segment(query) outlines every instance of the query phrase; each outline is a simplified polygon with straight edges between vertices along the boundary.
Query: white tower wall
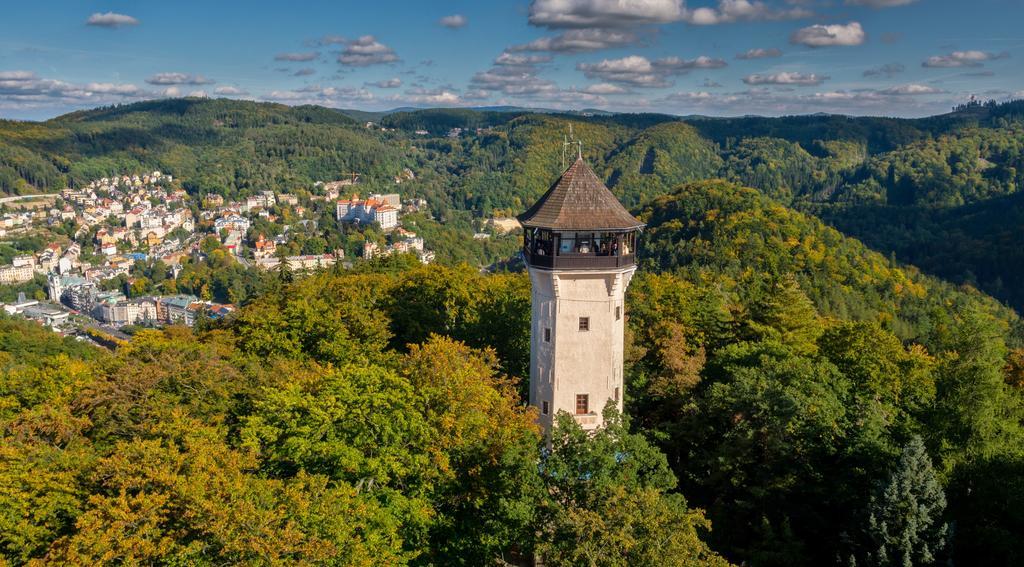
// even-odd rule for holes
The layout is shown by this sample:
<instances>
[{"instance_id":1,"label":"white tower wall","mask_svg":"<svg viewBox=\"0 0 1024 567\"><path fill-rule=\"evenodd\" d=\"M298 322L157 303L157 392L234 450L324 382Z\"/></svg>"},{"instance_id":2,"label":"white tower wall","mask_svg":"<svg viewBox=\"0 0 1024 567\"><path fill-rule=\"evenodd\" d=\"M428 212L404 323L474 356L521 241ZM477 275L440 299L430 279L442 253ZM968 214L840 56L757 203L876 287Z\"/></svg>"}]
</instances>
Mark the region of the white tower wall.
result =
<instances>
[{"instance_id":1,"label":"white tower wall","mask_svg":"<svg viewBox=\"0 0 1024 567\"><path fill-rule=\"evenodd\" d=\"M529 267L532 289L531 362L530 375L530 404L540 409L540 424L548 432L558 411L567 411L586 430L597 428L603 423L601 414L608 400L614 400L621 412L623 403L623 363L625 306L624 295L636 267L595 270L551 270ZM588 412L577 414L577 395L588 395ZM587 318L588 330L581 330L580 318Z\"/></svg>"}]
</instances>

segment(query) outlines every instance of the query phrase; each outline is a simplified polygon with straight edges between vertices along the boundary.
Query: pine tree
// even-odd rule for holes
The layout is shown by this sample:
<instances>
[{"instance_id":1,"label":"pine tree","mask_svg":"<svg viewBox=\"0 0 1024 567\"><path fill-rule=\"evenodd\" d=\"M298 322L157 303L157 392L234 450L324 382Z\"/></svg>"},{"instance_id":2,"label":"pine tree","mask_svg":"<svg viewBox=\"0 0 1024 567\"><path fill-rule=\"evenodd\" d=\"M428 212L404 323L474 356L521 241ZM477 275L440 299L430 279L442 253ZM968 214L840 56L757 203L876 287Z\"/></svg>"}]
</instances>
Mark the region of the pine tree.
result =
<instances>
[{"instance_id":1,"label":"pine tree","mask_svg":"<svg viewBox=\"0 0 1024 567\"><path fill-rule=\"evenodd\" d=\"M935 563L937 554L942 551L947 542L949 527L941 520L946 504L946 499L922 440L919 436L915 436L903 449L897 467L869 504L868 534L873 547L866 563L875 565L909 567L913 565L927 565Z\"/></svg>"}]
</instances>

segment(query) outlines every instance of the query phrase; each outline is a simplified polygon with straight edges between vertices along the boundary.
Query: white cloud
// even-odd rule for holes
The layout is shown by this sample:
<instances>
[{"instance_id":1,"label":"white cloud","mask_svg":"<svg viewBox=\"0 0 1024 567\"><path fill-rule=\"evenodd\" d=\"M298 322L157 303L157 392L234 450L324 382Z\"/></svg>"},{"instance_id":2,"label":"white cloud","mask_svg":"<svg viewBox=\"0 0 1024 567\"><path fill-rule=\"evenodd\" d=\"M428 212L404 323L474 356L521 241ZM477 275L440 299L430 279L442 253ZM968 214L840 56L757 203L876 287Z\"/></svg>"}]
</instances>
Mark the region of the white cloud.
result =
<instances>
[{"instance_id":1,"label":"white cloud","mask_svg":"<svg viewBox=\"0 0 1024 567\"><path fill-rule=\"evenodd\" d=\"M173 72L167 73L158 73L146 79L146 82L153 85L202 85L216 82L201 75L195 75Z\"/></svg>"},{"instance_id":2,"label":"white cloud","mask_svg":"<svg viewBox=\"0 0 1024 567\"><path fill-rule=\"evenodd\" d=\"M805 114L811 110L856 115L891 115L895 112L906 115L932 115L938 112L948 111L949 106L955 102L956 98L936 96L896 96L872 89L840 90L807 93L764 88L752 88L744 91L724 93L710 93L706 91L672 93L657 101L660 108L682 113L693 112L715 115L744 115L748 114L777 115Z\"/></svg>"},{"instance_id":3,"label":"white cloud","mask_svg":"<svg viewBox=\"0 0 1024 567\"><path fill-rule=\"evenodd\" d=\"M916 2L918 0L846 0L846 4L855 5L861 5L879 8L902 6Z\"/></svg>"},{"instance_id":4,"label":"white cloud","mask_svg":"<svg viewBox=\"0 0 1024 567\"><path fill-rule=\"evenodd\" d=\"M658 88L672 85L668 77L675 75L683 75L694 69L718 69L728 65L723 59L700 56L694 59L684 59L677 57L670 57L651 61L644 57L634 55L616 59L605 59L597 63L578 63L576 68L584 73L587 78L645 88Z\"/></svg>"},{"instance_id":5,"label":"white cloud","mask_svg":"<svg viewBox=\"0 0 1024 567\"><path fill-rule=\"evenodd\" d=\"M617 28L643 24L669 23L682 19L684 9L681 0L532 0L529 11L529 21L532 25L550 28Z\"/></svg>"},{"instance_id":6,"label":"white cloud","mask_svg":"<svg viewBox=\"0 0 1024 567\"><path fill-rule=\"evenodd\" d=\"M320 54L319 52L291 52L289 53L281 53L276 55L274 59L277 61L296 62L306 62L314 60L318 58Z\"/></svg>"},{"instance_id":7,"label":"white cloud","mask_svg":"<svg viewBox=\"0 0 1024 567\"><path fill-rule=\"evenodd\" d=\"M82 91L86 93L99 94L113 94L131 97L141 96L145 94L144 90L135 85L130 84L100 83L94 82L83 86Z\"/></svg>"},{"instance_id":8,"label":"white cloud","mask_svg":"<svg viewBox=\"0 0 1024 567\"><path fill-rule=\"evenodd\" d=\"M859 22L851 22L845 25L836 24L832 25L824 25L818 24L803 28L793 33L790 39L791 43L803 45L814 48L833 46L854 46L863 44L867 36Z\"/></svg>"},{"instance_id":9,"label":"white cloud","mask_svg":"<svg viewBox=\"0 0 1024 567\"><path fill-rule=\"evenodd\" d=\"M649 59L635 55L616 59L606 59L596 63L578 63L576 68L584 73L587 78L598 79L609 82L627 84L638 87L649 87L653 88L669 86L663 73L658 71Z\"/></svg>"},{"instance_id":10,"label":"white cloud","mask_svg":"<svg viewBox=\"0 0 1024 567\"><path fill-rule=\"evenodd\" d=\"M557 86L551 81L537 77L539 70L537 65L551 61L551 55L526 55L505 51L498 56L489 70L476 73L470 80L470 88L476 91L498 91L511 95L535 95L539 93L557 90Z\"/></svg>"},{"instance_id":11,"label":"white cloud","mask_svg":"<svg viewBox=\"0 0 1024 567\"><path fill-rule=\"evenodd\" d=\"M813 73L807 74L796 72L782 72L771 74L754 74L743 78L743 82L749 85L778 85L801 86L817 86L830 78L826 75L821 75Z\"/></svg>"},{"instance_id":12,"label":"white cloud","mask_svg":"<svg viewBox=\"0 0 1024 567\"><path fill-rule=\"evenodd\" d=\"M438 22L442 26L453 29L463 28L467 23L467 18L460 14L453 14L441 18Z\"/></svg>"},{"instance_id":13,"label":"white cloud","mask_svg":"<svg viewBox=\"0 0 1024 567\"><path fill-rule=\"evenodd\" d=\"M34 72L26 71L0 71L0 81L26 81L36 79L37 77Z\"/></svg>"},{"instance_id":14,"label":"white cloud","mask_svg":"<svg viewBox=\"0 0 1024 567\"><path fill-rule=\"evenodd\" d=\"M364 88L342 87L323 87L319 85L311 85L293 90L276 90L263 97L266 100L285 102L292 104L315 104L334 107L344 104L372 102L376 99L372 92Z\"/></svg>"},{"instance_id":15,"label":"white cloud","mask_svg":"<svg viewBox=\"0 0 1024 567\"><path fill-rule=\"evenodd\" d=\"M395 77L389 79L368 83L367 82L367 86L373 86L379 88L389 89L394 88L398 88L402 86L402 82L400 78Z\"/></svg>"},{"instance_id":16,"label":"white cloud","mask_svg":"<svg viewBox=\"0 0 1024 567\"><path fill-rule=\"evenodd\" d=\"M215 95L230 96L240 96L249 95L248 91L236 87L230 86L223 86L217 87L214 91Z\"/></svg>"},{"instance_id":17,"label":"white cloud","mask_svg":"<svg viewBox=\"0 0 1024 567\"><path fill-rule=\"evenodd\" d=\"M906 84L888 88L878 91L882 95L909 96L943 94L947 91L932 86L919 84Z\"/></svg>"},{"instance_id":18,"label":"white cloud","mask_svg":"<svg viewBox=\"0 0 1024 567\"><path fill-rule=\"evenodd\" d=\"M905 65L898 63L889 63L877 67L866 70L862 73L864 77L869 77L880 76L891 77L897 74L905 72Z\"/></svg>"},{"instance_id":19,"label":"white cloud","mask_svg":"<svg viewBox=\"0 0 1024 567\"><path fill-rule=\"evenodd\" d=\"M572 29L551 37L539 38L528 43L510 47L508 51L548 51L562 53L575 53L588 52L630 45L637 42L637 36L631 32L605 29Z\"/></svg>"},{"instance_id":20,"label":"white cloud","mask_svg":"<svg viewBox=\"0 0 1024 567\"><path fill-rule=\"evenodd\" d=\"M670 57L656 60L653 64L655 68L667 73L683 73L693 69L717 69L726 67L728 65L725 60L718 58L712 58L704 56L700 56L694 59L683 59L676 57Z\"/></svg>"},{"instance_id":21,"label":"white cloud","mask_svg":"<svg viewBox=\"0 0 1024 567\"><path fill-rule=\"evenodd\" d=\"M767 20L774 21L807 18L813 16L812 12L800 7L794 7L786 9L779 9L773 8L759 0L719 0L717 8L703 7L690 10L684 10L683 19L689 23L696 25L711 25L741 21L754 21Z\"/></svg>"},{"instance_id":22,"label":"white cloud","mask_svg":"<svg viewBox=\"0 0 1024 567\"><path fill-rule=\"evenodd\" d=\"M672 93L666 96L665 100L669 101L689 103L710 101L715 99L715 95L705 91L698 91L696 92L680 92Z\"/></svg>"},{"instance_id":23,"label":"white cloud","mask_svg":"<svg viewBox=\"0 0 1024 567\"><path fill-rule=\"evenodd\" d=\"M400 97L393 97L392 100L414 104L423 105L434 105L449 106L461 104L462 100L458 94L446 89L420 89L409 89Z\"/></svg>"},{"instance_id":24,"label":"white cloud","mask_svg":"<svg viewBox=\"0 0 1024 567\"><path fill-rule=\"evenodd\" d=\"M947 55L934 56L930 57L922 63L922 67L937 68L976 67L981 67L987 61L1009 57L1009 53L994 53L975 50L969 50L967 51L955 51Z\"/></svg>"},{"instance_id":25,"label":"white cloud","mask_svg":"<svg viewBox=\"0 0 1024 567\"><path fill-rule=\"evenodd\" d=\"M124 26L134 26L140 23L138 19L127 15L113 12L108 12L104 13L93 13L86 21L86 25L99 27L116 28Z\"/></svg>"},{"instance_id":26,"label":"white cloud","mask_svg":"<svg viewBox=\"0 0 1024 567\"><path fill-rule=\"evenodd\" d=\"M0 108L38 108L62 105L91 106L136 100L152 95L145 90L133 84L121 83L93 82L78 84L52 79L42 78L30 71L13 70L0 72Z\"/></svg>"},{"instance_id":27,"label":"white cloud","mask_svg":"<svg viewBox=\"0 0 1024 567\"><path fill-rule=\"evenodd\" d=\"M736 56L737 59L748 60L779 57L782 55L782 51L777 48L755 48L747 51Z\"/></svg>"},{"instance_id":28,"label":"white cloud","mask_svg":"<svg viewBox=\"0 0 1024 567\"><path fill-rule=\"evenodd\" d=\"M629 90L621 86L609 83L599 83L588 86L581 91L588 94L605 95L609 95L626 94L630 92Z\"/></svg>"},{"instance_id":29,"label":"white cloud","mask_svg":"<svg viewBox=\"0 0 1024 567\"><path fill-rule=\"evenodd\" d=\"M494 62L495 65L517 66L531 66L552 61L551 56L543 55L525 55L506 52L499 55Z\"/></svg>"},{"instance_id":30,"label":"white cloud","mask_svg":"<svg viewBox=\"0 0 1024 567\"><path fill-rule=\"evenodd\" d=\"M479 91L498 91L510 95L528 95L557 89L556 85L551 81L536 76L536 70L513 67L496 66L486 71L478 72L470 79L470 88Z\"/></svg>"},{"instance_id":31,"label":"white cloud","mask_svg":"<svg viewBox=\"0 0 1024 567\"><path fill-rule=\"evenodd\" d=\"M394 62L399 61L397 54L389 47L381 43L372 35L367 35L347 42L344 49L338 57L338 62L344 65L360 67Z\"/></svg>"}]
</instances>

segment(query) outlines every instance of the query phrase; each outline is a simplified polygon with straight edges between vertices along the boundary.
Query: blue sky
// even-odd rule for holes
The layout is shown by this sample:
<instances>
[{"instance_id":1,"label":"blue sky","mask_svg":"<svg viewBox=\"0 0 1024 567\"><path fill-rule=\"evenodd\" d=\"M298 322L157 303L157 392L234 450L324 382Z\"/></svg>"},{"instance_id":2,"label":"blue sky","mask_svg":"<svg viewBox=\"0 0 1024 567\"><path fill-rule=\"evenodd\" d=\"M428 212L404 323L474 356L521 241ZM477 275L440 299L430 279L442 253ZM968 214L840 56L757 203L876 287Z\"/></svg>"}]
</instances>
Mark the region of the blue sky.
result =
<instances>
[{"instance_id":1,"label":"blue sky","mask_svg":"<svg viewBox=\"0 0 1024 567\"><path fill-rule=\"evenodd\" d=\"M116 1L52 0L9 2L0 21L0 118L43 119L76 109L153 98L193 95L377 110L399 107L518 105L565 109L600 108L612 110L724 115L835 112L862 115L919 116L940 113L971 97L1005 99L1024 96L1024 1L1016 0L672 0L302 1Z\"/></svg>"}]
</instances>

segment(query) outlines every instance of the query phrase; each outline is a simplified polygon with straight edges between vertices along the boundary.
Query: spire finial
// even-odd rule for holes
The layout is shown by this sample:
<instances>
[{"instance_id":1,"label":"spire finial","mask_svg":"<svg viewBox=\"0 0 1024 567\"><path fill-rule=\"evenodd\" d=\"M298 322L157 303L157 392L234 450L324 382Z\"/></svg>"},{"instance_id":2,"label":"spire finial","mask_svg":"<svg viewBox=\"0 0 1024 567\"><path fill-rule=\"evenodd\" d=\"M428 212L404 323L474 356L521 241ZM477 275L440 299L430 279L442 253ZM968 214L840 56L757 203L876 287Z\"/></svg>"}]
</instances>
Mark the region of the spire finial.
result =
<instances>
[{"instance_id":1,"label":"spire finial","mask_svg":"<svg viewBox=\"0 0 1024 567\"><path fill-rule=\"evenodd\" d=\"M581 141L577 141L578 151L578 160L582 160L582 143Z\"/></svg>"}]
</instances>

